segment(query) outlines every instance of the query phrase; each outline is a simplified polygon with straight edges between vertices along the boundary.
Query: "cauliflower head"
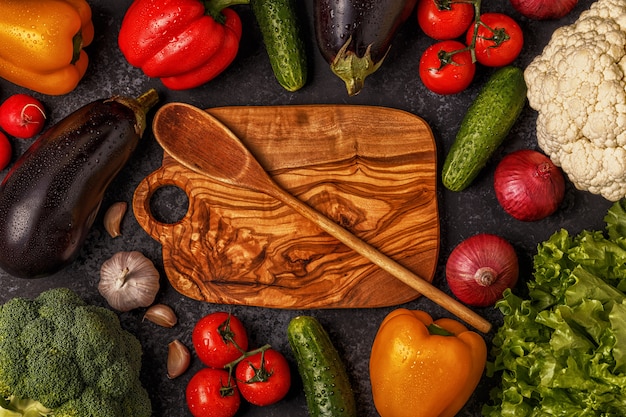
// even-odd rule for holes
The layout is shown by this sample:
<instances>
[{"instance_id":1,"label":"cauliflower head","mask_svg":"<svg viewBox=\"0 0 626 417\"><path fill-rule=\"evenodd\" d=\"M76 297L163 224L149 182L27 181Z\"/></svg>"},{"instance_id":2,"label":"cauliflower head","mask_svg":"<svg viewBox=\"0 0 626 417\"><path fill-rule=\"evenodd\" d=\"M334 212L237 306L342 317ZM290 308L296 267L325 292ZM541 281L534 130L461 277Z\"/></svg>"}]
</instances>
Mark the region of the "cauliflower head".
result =
<instances>
[{"instance_id":1,"label":"cauliflower head","mask_svg":"<svg viewBox=\"0 0 626 417\"><path fill-rule=\"evenodd\" d=\"M528 90L529 105L538 112L537 121L537 138L539 147L563 170L578 189L601 195L612 202L626 197L626 2L622 0L598 0L572 24L556 29L542 53L533 60L526 69L524 75Z\"/></svg>"}]
</instances>

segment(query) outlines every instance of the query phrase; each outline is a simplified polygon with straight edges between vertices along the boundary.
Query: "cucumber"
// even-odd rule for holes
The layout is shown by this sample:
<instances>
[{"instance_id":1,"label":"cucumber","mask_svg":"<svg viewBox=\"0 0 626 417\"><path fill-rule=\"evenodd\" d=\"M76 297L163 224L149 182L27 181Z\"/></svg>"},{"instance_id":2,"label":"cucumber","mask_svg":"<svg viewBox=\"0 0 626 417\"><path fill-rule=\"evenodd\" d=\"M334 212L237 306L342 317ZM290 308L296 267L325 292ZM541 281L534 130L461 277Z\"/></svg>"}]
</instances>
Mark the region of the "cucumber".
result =
<instances>
[{"instance_id":1,"label":"cucumber","mask_svg":"<svg viewBox=\"0 0 626 417\"><path fill-rule=\"evenodd\" d=\"M519 68L512 66L508 66L499 69L492 75L473 102L465 115L453 144L444 162L442 173L442 181L444 186L452 191L461 191L471 184L490 158L506 137L519 116L525 104L527 88L523 76L523 71Z\"/></svg>"},{"instance_id":2,"label":"cucumber","mask_svg":"<svg viewBox=\"0 0 626 417\"><path fill-rule=\"evenodd\" d=\"M288 326L288 339L295 356L299 373L302 379L310 417L356 417L356 405L354 396L344 364L326 332L318 320L310 316L299 316L292 319Z\"/></svg>"},{"instance_id":3,"label":"cucumber","mask_svg":"<svg viewBox=\"0 0 626 417\"><path fill-rule=\"evenodd\" d=\"M267 51L272 69L277 80L282 87L291 92L299 90L306 83L307 75L307 58L303 40L301 34L295 7L295 0L250 0L251 8L260 28L264 44Z\"/></svg>"}]
</instances>

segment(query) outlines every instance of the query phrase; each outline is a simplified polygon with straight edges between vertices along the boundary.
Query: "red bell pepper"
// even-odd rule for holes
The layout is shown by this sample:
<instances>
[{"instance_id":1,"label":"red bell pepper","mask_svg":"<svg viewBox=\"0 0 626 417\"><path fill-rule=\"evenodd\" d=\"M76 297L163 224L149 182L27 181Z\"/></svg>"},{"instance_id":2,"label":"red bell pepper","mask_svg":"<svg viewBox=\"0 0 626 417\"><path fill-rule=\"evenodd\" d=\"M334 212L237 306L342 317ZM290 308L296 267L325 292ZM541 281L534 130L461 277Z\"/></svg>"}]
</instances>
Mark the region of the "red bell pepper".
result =
<instances>
[{"instance_id":1,"label":"red bell pepper","mask_svg":"<svg viewBox=\"0 0 626 417\"><path fill-rule=\"evenodd\" d=\"M227 7L236 4L248 4L250 0L135 0L128 9L123 19L118 38L118 44L121 51L130 64L141 69L149 77L160 78L163 84L170 89L179 90L194 88L203 84L214 78L226 69L236 57L242 33L242 25L238 13Z\"/></svg>"}]
</instances>

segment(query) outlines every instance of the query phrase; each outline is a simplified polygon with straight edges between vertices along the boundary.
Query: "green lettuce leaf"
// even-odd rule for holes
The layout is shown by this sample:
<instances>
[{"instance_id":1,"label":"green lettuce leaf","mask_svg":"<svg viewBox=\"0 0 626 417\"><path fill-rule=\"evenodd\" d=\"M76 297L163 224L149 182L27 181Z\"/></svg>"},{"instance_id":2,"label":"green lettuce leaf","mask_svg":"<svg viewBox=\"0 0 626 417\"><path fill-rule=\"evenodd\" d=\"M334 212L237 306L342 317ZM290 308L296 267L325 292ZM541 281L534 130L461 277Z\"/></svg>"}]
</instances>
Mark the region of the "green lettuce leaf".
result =
<instances>
[{"instance_id":1,"label":"green lettuce leaf","mask_svg":"<svg viewBox=\"0 0 626 417\"><path fill-rule=\"evenodd\" d=\"M493 358L488 364L487 371L490 376L500 376L501 382L491 393L491 403L483 407L483 415L490 417L502 416L529 417L560 416L626 416L626 277L626 203L622 201L614 204L605 218L606 231L584 231L574 237L562 229L553 234L548 240L539 244L533 262L533 279L528 282L528 298L523 299L508 289L497 305L504 317L504 322L495 334L491 353Z\"/></svg>"}]
</instances>

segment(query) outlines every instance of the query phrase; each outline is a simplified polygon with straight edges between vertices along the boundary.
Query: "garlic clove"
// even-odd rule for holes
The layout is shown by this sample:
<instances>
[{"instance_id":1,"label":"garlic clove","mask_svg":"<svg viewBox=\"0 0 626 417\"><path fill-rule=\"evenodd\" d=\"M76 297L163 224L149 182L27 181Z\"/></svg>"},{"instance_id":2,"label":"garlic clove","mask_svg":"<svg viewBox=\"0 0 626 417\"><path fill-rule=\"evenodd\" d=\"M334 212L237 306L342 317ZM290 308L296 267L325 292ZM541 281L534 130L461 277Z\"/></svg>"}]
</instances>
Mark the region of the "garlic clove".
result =
<instances>
[{"instance_id":1,"label":"garlic clove","mask_svg":"<svg viewBox=\"0 0 626 417\"><path fill-rule=\"evenodd\" d=\"M177 322L177 317L175 313L172 308L164 304L155 304L150 307L145 313L143 318L160 326L170 328L174 326Z\"/></svg>"},{"instance_id":2,"label":"garlic clove","mask_svg":"<svg viewBox=\"0 0 626 417\"><path fill-rule=\"evenodd\" d=\"M114 309L124 312L140 307L148 307L153 303L160 286L159 280L161 276L151 260L138 251L118 252L102 264L98 289L100 293Z\"/></svg>"},{"instance_id":3,"label":"garlic clove","mask_svg":"<svg viewBox=\"0 0 626 417\"><path fill-rule=\"evenodd\" d=\"M104 226L107 231L113 238L117 237L121 235L121 222L126 212L128 204L122 201L123 202L117 202L111 205L106 212L104 216Z\"/></svg>"},{"instance_id":4,"label":"garlic clove","mask_svg":"<svg viewBox=\"0 0 626 417\"><path fill-rule=\"evenodd\" d=\"M189 350L183 343L176 339L168 344L167 371L167 375L169 379L173 379L183 374L188 368L190 363L191 357Z\"/></svg>"}]
</instances>

